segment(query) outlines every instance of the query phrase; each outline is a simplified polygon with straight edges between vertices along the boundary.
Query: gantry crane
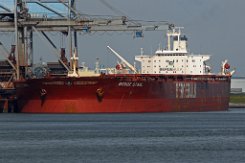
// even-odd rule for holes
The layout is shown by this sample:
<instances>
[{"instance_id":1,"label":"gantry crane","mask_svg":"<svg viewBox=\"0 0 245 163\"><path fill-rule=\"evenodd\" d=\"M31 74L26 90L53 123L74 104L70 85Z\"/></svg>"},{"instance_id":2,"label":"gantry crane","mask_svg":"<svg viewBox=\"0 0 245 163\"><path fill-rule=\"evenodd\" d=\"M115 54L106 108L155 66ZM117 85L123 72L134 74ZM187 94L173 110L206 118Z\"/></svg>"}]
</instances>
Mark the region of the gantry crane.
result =
<instances>
[{"instance_id":1,"label":"gantry crane","mask_svg":"<svg viewBox=\"0 0 245 163\"><path fill-rule=\"evenodd\" d=\"M55 45L46 33L54 31L59 32L69 37L70 51L70 56L72 56L73 51L77 51L77 32L81 31L85 33L104 31L130 31L135 32L136 36L142 36L142 31L148 31L165 30L172 27L173 25L167 22L160 22L156 24L153 23L149 24L144 24L134 21L128 20L126 16L116 17L96 17L84 14L82 14L75 9L75 0L15 0L14 12L3 4L0 4L0 8L1 8L5 11L0 14L0 32L15 32L16 48L15 47L16 63L16 79L20 79L20 74L25 73L27 67L32 66L33 62L32 60L33 56L33 32L36 32L38 36L48 43L53 48L55 53L58 57L61 64L68 70L71 69L60 58L60 54L58 50ZM55 17L50 17L46 15L33 16L28 9L28 4L35 3L51 12L57 16ZM66 14L61 13L52 8L47 5L49 3L58 3L64 5L67 10ZM71 43L74 38L74 44Z\"/></svg>"}]
</instances>

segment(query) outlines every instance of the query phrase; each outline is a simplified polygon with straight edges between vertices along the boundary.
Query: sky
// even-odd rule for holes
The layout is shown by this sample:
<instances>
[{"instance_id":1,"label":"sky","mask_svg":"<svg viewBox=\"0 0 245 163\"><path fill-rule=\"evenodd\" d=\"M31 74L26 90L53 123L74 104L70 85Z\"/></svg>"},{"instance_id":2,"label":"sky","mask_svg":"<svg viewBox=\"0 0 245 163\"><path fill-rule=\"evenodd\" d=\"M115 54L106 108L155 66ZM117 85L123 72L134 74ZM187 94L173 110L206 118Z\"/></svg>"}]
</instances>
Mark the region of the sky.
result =
<instances>
[{"instance_id":1,"label":"sky","mask_svg":"<svg viewBox=\"0 0 245 163\"><path fill-rule=\"evenodd\" d=\"M77 0L77 10L83 13L94 15L109 15L120 16L125 15L134 20L143 20L168 21L178 26L184 27L184 34L188 36L189 41L188 45L191 53L198 54L209 54L212 56L210 62L214 72L220 71L220 63L227 58L232 68L236 68L236 72L235 76L245 76L244 56L245 20L243 17L245 14L245 0L150 0L106 0L113 8L108 7L103 0ZM116 64L117 58L105 48L109 45L122 55L126 59L133 64L134 56L140 54L140 48L143 48L145 54L153 54L160 44L165 47L166 42L165 31L159 31L157 32L145 32L143 38L134 38L131 32L102 32L86 34L79 34L79 53L80 63L84 62L93 69L96 58L100 59L101 65L112 66ZM43 50L47 48L40 49L40 44L34 46L36 54L35 59L36 61L40 60L40 55L45 60L56 60L55 55L51 55L49 51ZM51 33L52 37L58 38L57 47L63 47L66 41L59 33ZM6 36L1 35L0 40L7 40ZM5 3L10 1L4 0L0 0Z\"/></svg>"}]
</instances>

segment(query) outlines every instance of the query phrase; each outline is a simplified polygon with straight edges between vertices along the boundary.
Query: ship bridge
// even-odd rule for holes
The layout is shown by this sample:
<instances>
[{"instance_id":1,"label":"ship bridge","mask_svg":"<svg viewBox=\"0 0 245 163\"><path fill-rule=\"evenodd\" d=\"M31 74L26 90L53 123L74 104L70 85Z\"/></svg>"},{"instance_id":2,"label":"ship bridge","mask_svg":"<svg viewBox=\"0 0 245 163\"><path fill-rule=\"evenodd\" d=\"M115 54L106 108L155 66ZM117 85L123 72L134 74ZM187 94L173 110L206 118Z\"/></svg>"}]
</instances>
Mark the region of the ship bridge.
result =
<instances>
[{"instance_id":1,"label":"ship bridge","mask_svg":"<svg viewBox=\"0 0 245 163\"><path fill-rule=\"evenodd\" d=\"M210 66L207 65L207 61L210 59L210 55L199 55L189 54L187 45L187 40L188 40L186 36L181 36L181 28L172 28L174 29L169 29L167 33L167 43L168 47L165 49L158 49L155 53L154 55L146 55L142 54L135 57L135 60L140 62L141 64L141 73L146 74L175 74L196 75L203 75L210 74L211 70Z\"/></svg>"}]
</instances>

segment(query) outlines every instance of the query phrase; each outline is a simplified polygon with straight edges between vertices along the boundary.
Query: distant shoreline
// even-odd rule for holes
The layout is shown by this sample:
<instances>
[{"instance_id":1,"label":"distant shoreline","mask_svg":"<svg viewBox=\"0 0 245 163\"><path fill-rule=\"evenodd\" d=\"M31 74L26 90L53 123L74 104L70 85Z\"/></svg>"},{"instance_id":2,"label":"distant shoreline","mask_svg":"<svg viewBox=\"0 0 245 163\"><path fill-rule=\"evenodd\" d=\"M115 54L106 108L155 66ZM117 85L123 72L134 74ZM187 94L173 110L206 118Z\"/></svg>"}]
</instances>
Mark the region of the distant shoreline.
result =
<instances>
[{"instance_id":1,"label":"distant shoreline","mask_svg":"<svg viewBox=\"0 0 245 163\"><path fill-rule=\"evenodd\" d=\"M245 103L229 103L229 107L232 108L245 108Z\"/></svg>"},{"instance_id":2,"label":"distant shoreline","mask_svg":"<svg viewBox=\"0 0 245 163\"><path fill-rule=\"evenodd\" d=\"M244 93L241 93L237 94L230 94L230 100L229 107L232 108L245 108L245 95Z\"/></svg>"}]
</instances>

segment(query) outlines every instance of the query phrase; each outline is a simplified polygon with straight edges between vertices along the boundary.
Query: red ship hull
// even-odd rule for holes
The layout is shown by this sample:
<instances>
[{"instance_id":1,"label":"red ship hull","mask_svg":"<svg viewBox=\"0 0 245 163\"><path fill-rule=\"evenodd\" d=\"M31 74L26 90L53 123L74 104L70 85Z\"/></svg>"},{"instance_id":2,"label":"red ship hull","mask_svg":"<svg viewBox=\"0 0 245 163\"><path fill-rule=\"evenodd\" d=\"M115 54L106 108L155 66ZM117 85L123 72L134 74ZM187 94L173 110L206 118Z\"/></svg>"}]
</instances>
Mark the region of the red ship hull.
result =
<instances>
[{"instance_id":1,"label":"red ship hull","mask_svg":"<svg viewBox=\"0 0 245 163\"><path fill-rule=\"evenodd\" d=\"M229 106L230 78L229 76L208 75L193 76L183 75L102 75L98 77L60 78L33 79L15 82L17 97L18 112L29 113L114 113L161 112L184 112L191 111L195 112L200 111L214 111L227 110Z\"/></svg>"}]
</instances>

